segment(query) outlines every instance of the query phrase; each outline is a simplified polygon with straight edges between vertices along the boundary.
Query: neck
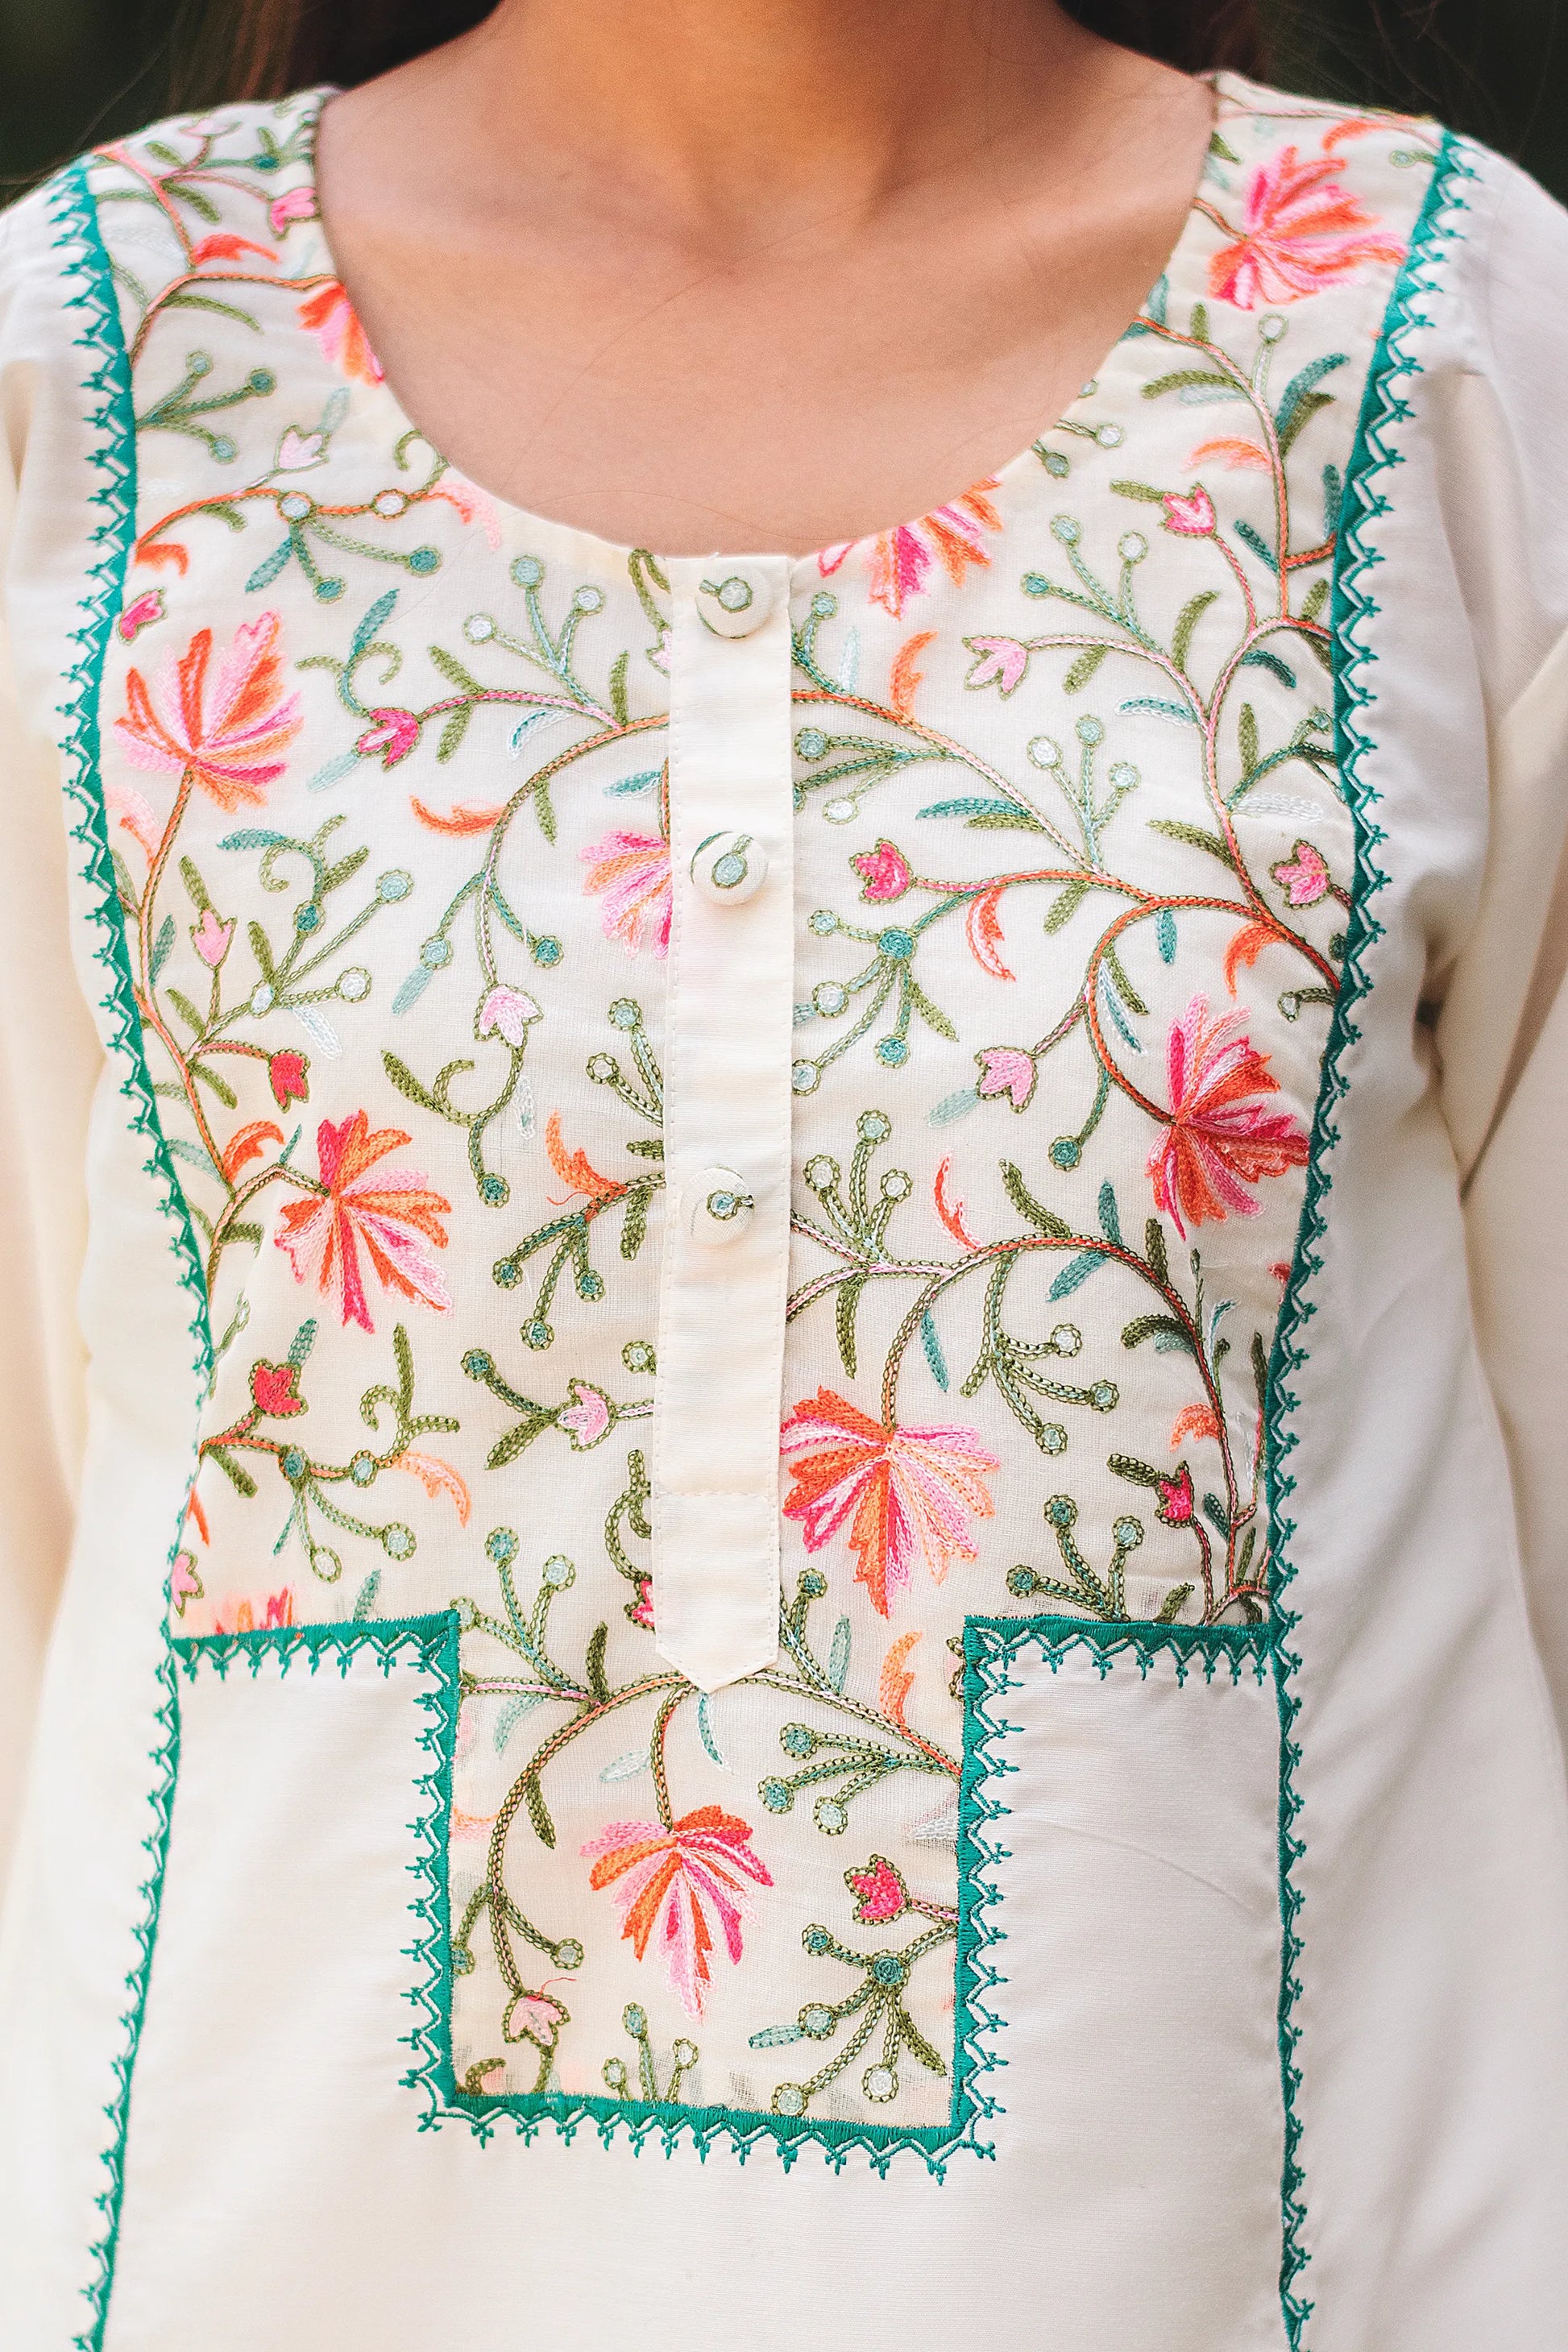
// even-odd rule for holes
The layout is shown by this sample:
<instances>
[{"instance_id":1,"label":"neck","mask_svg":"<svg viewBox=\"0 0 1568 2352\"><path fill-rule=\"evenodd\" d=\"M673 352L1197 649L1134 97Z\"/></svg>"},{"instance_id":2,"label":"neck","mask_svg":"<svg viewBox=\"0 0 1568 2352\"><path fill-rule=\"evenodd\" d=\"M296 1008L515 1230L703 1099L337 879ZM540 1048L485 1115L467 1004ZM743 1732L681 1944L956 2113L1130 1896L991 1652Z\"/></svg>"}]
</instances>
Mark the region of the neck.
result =
<instances>
[{"instance_id":1,"label":"neck","mask_svg":"<svg viewBox=\"0 0 1568 2352\"><path fill-rule=\"evenodd\" d=\"M1090 84L1136 62L1076 26L1049 0L504 0L484 25L412 68L444 110L460 98L472 132L463 168L484 184L487 207L502 209L519 153L566 183L594 178L598 205L605 184L712 244L831 215L846 227L912 181L958 167L1028 124L1035 139L1058 121L1067 135Z\"/></svg>"}]
</instances>

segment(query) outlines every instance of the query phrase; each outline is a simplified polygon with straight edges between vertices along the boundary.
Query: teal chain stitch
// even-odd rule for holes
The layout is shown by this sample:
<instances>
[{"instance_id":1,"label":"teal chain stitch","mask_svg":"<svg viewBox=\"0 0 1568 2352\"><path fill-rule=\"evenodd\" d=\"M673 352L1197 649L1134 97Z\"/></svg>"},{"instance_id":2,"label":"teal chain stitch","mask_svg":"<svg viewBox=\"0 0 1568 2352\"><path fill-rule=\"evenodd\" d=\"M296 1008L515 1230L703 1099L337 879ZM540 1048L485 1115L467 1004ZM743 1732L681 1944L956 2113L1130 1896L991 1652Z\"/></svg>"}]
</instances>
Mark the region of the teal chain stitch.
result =
<instances>
[{"instance_id":1,"label":"teal chain stitch","mask_svg":"<svg viewBox=\"0 0 1568 2352\"><path fill-rule=\"evenodd\" d=\"M73 809L69 833L80 854L79 875L100 936L93 952L105 975L106 1048L124 1066L121 1085L133 1131L148 1142L144 1171L153 1183L183 1285L191 1295L195 1374L199 1389L211 1374L212 1350L205 1287L192 1225L159 1122L133 992L132 971L111 866L100 766L100 699L110 633L120 604L135 524L135 449L129 369L112 283L82 162L59 173L47 192L57 248L79 248L61 267L64 278L76 283L64 306L82 315L77 345L92 356L81 390L89 396L89 462L100 478L89 499L101 512L89 537L94 549L71 641L78 652L65 680L69 697L58 714L70 723L62 740L65 791ZM109 2180L97 2200L105 2230L89 2252L96 2270L87 2289L89 2322L76 2341L79 2352L102 2352L122 2198L131 2084L145 2010L178 1761L178 1727L167 1634L159 1664L151 1827L143 1843L151 1866L138 1895L144 1910L135 1927L136 1957L126 1980L131 2002L121 2021L127 2041L114 2063L114 2093L104 2110L112 2136L102 2155Z\"/></svg>"},{"instance_id":2,"label":"teal chain stitch","mask_svg":"<svg viewBox=\"0 0 1568 2352\"><path fill-rule=\"evenodd\" d=\"M205 1664L224 1679L237 1662L255 1678L265 1662L277 1659L283 1674L302 1661L313 1674L329 1662L345 1677L356 1654L373 1652L384 1675L410 1660L444 1676L450 1691L452 1720L445 1735L448 1750L455 1737L458 1619L456 1612L447 1611L416 1616L331 1622L173 1639L171 1645L180 1674L192 1682ZM421 1790L427 1790L427 1780L420 1780Z\"/></svg>"},{"instance_id":3,"label":"teal chain stitch","mask_svg":"<svg viewBox=\"0 0 1568 2352\"><path fill-rule=\"evenodd\" d=\"M1289 2352L1302 2352L1312 2305L1298 2289L1309 2256L1303 2240L1307 2210L1298 2105L1302 1892L1294 1875L1306 1847L1295 1826L1302 1801L1295 1782L1301 1745L1292 1735L1301 1702L1293 1686L1302 1664L1289 1639L1301 1618L1284 1597L1298 1571L1290 1553L1297 1525L1285 1509L1297 1482L1286 1465L1298 1442L1296 1379L1309 1359L1306 1327L1317 1307L1310 1292L1323 1264L1332 1153L1341 1139L1337 1116L1349 1090L1344 1056L1361 1034L1357 1016L1374 982L1365 960L1384 929L1371 904L1388 878L1378 856L1385 837L1373 814L1380 794L1361 769L1375 741L1364 716L1373 696L1369 672L1377 658L1363 632L1378 611L1368 577L1380 560L1372 528L1391 508L1380 480L1400 459L1390 436L1414 414L1401 383L1422 370L1410 341L1430 320L1417 304L1437 287L1437 270L1463 226L1458 217L1468 206L1458 183L1478 176L1456 137L1444 133L1434 177L1388 308L1368 379L1344 490L1331 609L1337 747L1340 769L1355 823L1356 859L1342 976L1322 1066L1298 1242L1269 1365L1266 1411L1266 1478L1278 1559L1274 1655L1280 1719L1279 1876L1282 1932L1279 2041L1286 2131L1282 2184L1281 2306Z\"/></svg>"},{"instance_id":4,"label":"teal chain stitch","mask_svg":"<svg viewBox=\"0 0 1568 2352\"><path fill-rule=\"evenodd\" d=\"M973 1664L969 1688L971 1727L959 1814L960 1901L958 2009L952 2116L950 2125L898 2131L827 2119L740 2115L717 2106L672 2109L663 2102L556 2095L489 2097L458 2090L450 2053L451 1979L447 1826L458 1707L458 1617L449 1611L422 1617L337 1622L173 1640L177 1672L191 1680L205 1666L225 1676L236 1664L256 1675L266 1660L277 1660L283 1674L301 1663L313 1674L328 1662L345 1675L354 1656L370 1649L385 1673L408 1663L427 1672L434 1686L419 1697L431 1717L419 1739L432 1761L416 1781L416 1938L409 1950L417 1972L408 1994L418 2018L406 2040L416 2060L402 2080L426 2095L421 2129L459 2120L485 2144L509 2120L526 2144L548 2123L567 2139L586 2121L606 2144L624 2127L638 2151L651 2137L670 2152L688 2136L700 2154L726 2139L742 2159L758 2142L774 2141L787 2170L805 2143L816 2142L837 2169L859 2147L881 2176L902 2147L917 2151L938 2179L959 2148L991 2155L974 2127L998 2109L978 2079L1005 2063L990 2045L1003 2022L982 1998L1004 1980L984 1955L1003 1932L982 1916L1000 1897L985 1873L999 1854L983 1837L984 1827L1006 1810L987 1793L986 1781L1007 1768L988 1752L1009 1727L990 1718L986 1701L1005 1684L1005 1664L1020 1640L1058 1621L969 1621L997 1639ZM1259 1635L1249 1629L1087 1627L1059 1621L1058 1654L1081 1639L1108 1654L1148 1634L1152 1646L1242 1654L1256 1647Z\"/></svg>"},{"instance_id":5,"label":"teal chain stitch","mask_svg":"<svg viewBox=\"0 0 1568 2352\"><path fill-rule=\"evenodd\" d=\"M277 1660L283 1675L301 1662L314 1675L327 1663L346 1677L354 1656L372 1652L384 1676L400 1667L421 1670L430 1682L416 1697L427 1718L417 1740L431 1760L413 1784L420 1807L411 1825L416 1841L412 1871L416 1890L408 1906L418 1925L407 1955L416 1966L416 1982L405 1996L423 2017L405 2041L416 2049L432 2029L444 2042L448 2016L438 1997L450 1984L450 1926L447 1861L453 1769L459 1705L459 1622L456 1612L447 1611L423 1616L325 1623L174 1640L171 1646L181 1674L193 1680L205 1664L224 1678L237 1664L255 1678L266 1660ZM418 2081L418 2070L403 2077L405 2087Z\"/></svg>"},{"instance_id":6,"label":"teal chain stitch","mask_svg":"<svg viewBox=\"0 0 1568 2352\"><path fill-rule=\"evenodd\" d=\"M858 2149L880 2178L903 2150L917 2154L940 2181L952 2158L963 2150L991 2158L995 2152L978 2128L999 2109L982 2079L1005 2062L992 2046L1003 2022L983 1998L1004 1980L984 1955L1003 1934L983 1916L1000 1897L984 1873L998 1857L982 1832L1003 1810L985 1791L991 1773L1007 1769L984 1752L1007 1727L993 1723L985 1711L984 1669L977 1669L966 1718L966 1747L958 1828L959 1918L952 2101L948 2124L900 2129L830 2118L743 2113L717 2105L672 2107L668 2102L552 2093L491 2095L459 2088L451 2055L452 1980L446 1817L450 1800L451 1753L421 1785L430 1793L430 1806L419 1823L427 1888L417 1906L426 1931L415 1950L426 1971L410 1994L421 2014L409 2041L416 2058L403 2082L424 2094L423 2130L455 2122L465 2124L483 2145L508 2123L526 2146L548 2125L567 2141L586 2123L606 2146L623 2129L637 2153L651 2141L669 2155L687 2138L702 2158L716 2145L729 2145L742 2162L757 2145L773 2144L786 2172L806 2145L816 2144L836 2171ZM323 1628L350 1641L373 1626ZM262 1643L289 1637L254 1633L227 1640Z\"/></svg>"}]
</instances>

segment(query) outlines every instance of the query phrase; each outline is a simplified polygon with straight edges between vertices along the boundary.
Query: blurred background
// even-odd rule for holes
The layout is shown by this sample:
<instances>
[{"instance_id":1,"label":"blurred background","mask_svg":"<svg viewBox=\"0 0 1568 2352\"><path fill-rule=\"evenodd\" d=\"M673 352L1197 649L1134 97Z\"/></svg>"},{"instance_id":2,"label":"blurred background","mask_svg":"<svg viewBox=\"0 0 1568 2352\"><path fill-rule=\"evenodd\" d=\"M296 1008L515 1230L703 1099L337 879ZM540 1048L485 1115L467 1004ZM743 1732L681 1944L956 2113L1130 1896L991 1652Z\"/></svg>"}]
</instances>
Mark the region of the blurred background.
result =
<instances>
[{"instance_id":1,"label":"blurred background","mask_svg":"<svg viewBox=\"0 0 1568 2352\"><path fill-rule=\"evenodd\" d=\"M1560 22L1561 0L1267 0L1276 30L1275 82L1314 94L1431 112L1518 158L1560 197L1568 199L1568 43ZM84 145L135 128L169 110L168 88L189 0L0 0L0 194L16 189Z\"/></svg>"}]
</instances>

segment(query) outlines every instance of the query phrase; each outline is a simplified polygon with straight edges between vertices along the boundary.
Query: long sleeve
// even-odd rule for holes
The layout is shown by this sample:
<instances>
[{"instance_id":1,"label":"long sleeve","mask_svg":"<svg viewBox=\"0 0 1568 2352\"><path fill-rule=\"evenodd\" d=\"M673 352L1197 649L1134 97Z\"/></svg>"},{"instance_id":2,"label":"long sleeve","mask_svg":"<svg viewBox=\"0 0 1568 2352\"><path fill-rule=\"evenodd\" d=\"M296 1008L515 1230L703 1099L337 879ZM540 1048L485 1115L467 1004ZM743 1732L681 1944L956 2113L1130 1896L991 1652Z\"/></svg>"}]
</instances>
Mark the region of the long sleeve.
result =
<instances>
[{"instance_id":1,"label":"long sleeve","mask_svg":"<svg viewBox=\"0 0 1568 2352\"><path fill-rule=\"evenodd\" d=\"M58 750L40 724L24 719L11 649L17 637L31 635L25 652L47 665L36 608L19 629L5 626L7 613L28 603L25 550L37 523L23 516L32 387L26 324L17 319L13 272L7 270L0 341L0 541L5 549L5 607L0 614L0 803L5 814L0 856L0 1217L7 1269L0 1381L0 1885L4 1883L48 1632L68 1555L85 1432L85 1355L77 1307L86 1234L84 1171L90 1105L102 1053L72 963L68 908L68 842ZM62 694L29 697L33 709L52 711Z\"/></svg>"},{"instance_id":2,"label":"long sleeve","mask_svg":"<svg viewBox=\"0 0 1568 2352\"><path fill-rule=\"evenodd\" d=\"M1509 1453L1530 1611L1561 1724L1568 1734L1568 1505L1562 1469L1568 1430L1568 1217L1563 1216L1563 1173L1568 1156L1568 501L1561 388L1568 371L1568 315L1540 297L1568 283L1568 216L1521 174L1493 164L1500 193L1495 230L1485 249L1484 335L1445 415L1451 506L1443 520L1466 587L1487 700L1489 839L1479 892L1449 968L1435 976L1445 1109L1466 1187L1467 1229L1478 1337Z\"/></svg>"}]
</instances>

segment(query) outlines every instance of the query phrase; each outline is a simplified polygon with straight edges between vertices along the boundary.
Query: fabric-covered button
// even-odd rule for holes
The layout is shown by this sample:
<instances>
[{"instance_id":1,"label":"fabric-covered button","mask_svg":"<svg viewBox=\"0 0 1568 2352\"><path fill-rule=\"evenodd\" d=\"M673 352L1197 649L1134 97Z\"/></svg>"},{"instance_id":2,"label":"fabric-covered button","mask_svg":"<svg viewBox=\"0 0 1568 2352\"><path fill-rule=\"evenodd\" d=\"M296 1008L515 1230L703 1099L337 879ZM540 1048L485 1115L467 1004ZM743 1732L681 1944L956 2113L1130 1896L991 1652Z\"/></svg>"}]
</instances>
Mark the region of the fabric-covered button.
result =
<instances>
[{"instance_id":1,"label":"fabric-covered button","mask_svg":"<svg viewBox=\"0 0 1568 2352\"><path fill-rule=\"evenodd\" d=\"M698 584L698 608L708 628L724 638L740 638L750 635L766 620L773 601L772 586L759 571L742 565L728 565L719 558Z\"/></svg>"},{"instance_id":2,"label":"fabric-covered button","mask_svg":"<svg viewBox=\"0 0 1568 2352\"><path fill-rule=\"evenodd\" d=\"M688 1197L690 1227L694 1239L705 1245L715 1246L739 1237L751 1222L755 1203L737 1172L725 1167L711 1167L702 1171L692 1182Z\"/></svg>"},{"instance_id":3,"label":"fabric-covered button","mask_svg":"<svg viewBox=\"0 0 1568 2352\"><path fill-rule=\"evenodd\" d=\"M754 897L766 880L769 864L765 851L752 835L727 830L709 836L700 845L689 864L694 885L711 904L722 906L741 906Z\"/></svg>"}]
</instances>

